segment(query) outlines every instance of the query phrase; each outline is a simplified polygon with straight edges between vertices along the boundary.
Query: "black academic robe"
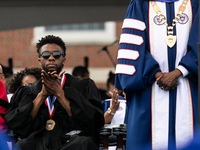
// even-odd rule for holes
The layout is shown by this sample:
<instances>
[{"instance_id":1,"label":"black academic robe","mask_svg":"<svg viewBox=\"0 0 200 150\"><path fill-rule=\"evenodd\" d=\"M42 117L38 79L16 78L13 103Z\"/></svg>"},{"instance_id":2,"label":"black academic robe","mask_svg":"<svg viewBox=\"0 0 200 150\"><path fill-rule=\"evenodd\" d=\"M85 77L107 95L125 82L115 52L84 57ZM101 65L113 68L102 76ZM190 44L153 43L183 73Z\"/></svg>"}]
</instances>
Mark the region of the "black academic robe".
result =
<instances>
[{"instance_id":1,"label":"black academic robe","mask_svg":"<svg viewBox=\"0 0 200 150\"><path fill-rule=\"evenodd\" d=\"M15 134L16 134L22 138L27 140L26 144L31 141L32 143L36 143L35 149L44 149L40 147L46 147L49 149L61 149L66 143L69 137L64 135L73 130L80 130L83 132L79 135L92 138L97 145L99 141L99 130L104 124L103 107L102 107L100 95L96 86L94 82L90 79L80 79L72 76L66 73L66 79L63 88L66 98L70 100L70 104L72 115L73 116L69 117L65 110L57 100L54 102L55 112L52 119L57 123L52 131L45 130L46 122L49 118L48 109L44 102L41 106L35 119L32 119L32 116L30 114L33 107L33 101L41 90L42 86L41 79L32 85L20 87L13 96L11 100L11 104L6 112L5 117L6 123L8 124L9 128L13 130Z\"/></svg>"}]
</instances>

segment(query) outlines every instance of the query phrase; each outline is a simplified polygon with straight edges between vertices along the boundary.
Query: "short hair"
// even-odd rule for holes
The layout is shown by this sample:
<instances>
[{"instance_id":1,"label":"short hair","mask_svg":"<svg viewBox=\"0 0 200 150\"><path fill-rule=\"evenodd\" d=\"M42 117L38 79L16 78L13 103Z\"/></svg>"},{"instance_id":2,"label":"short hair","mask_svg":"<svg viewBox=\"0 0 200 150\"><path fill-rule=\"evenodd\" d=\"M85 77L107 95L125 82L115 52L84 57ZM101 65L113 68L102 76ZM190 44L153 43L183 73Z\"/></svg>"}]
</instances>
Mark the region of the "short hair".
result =
<instances>
[{"instance_id":1,"label":"short hair","mask_svg":"<svg viewBox=\"0 0 200 150\"><path fill-rule=\"evenodd\" d=\"M114 86L115 82L115 75L111 70L109 73L109 76L107 80L107 87L109 90L109 83L113 84Z\"/></svg>"},{"instance_id":2,"label":"short hair","mask_svg":"<svg viewBox=\"0 0 200 150\"><path fill-rule=\"evenodd\" d=\"M40 50L42 46L46 44L50 44L54 43L61 47L63 51L63 56L67 55L66 54L66 48L65 44L61 38L57 36L52 35L48 35L46 36L40 40L38 41L40 42L36 43L36 45L38 56L40 55Z\"/></svg>"},{"instance_id":3,"label":"short hair","mask_svg":"<svg viewBox=\"0 0 200 150\"><path fill-rule=\"evenodd\" d=\"M85 77L86 73L90 74L89 73L89 72L86 67L82 66L78 66L74 68L72 72L72 75L77 77L79 74L82 78Z\"/></svg>"},{"instance_id":4,"label":"short hair","mask_svg":"<svg viewBox=\"0 0 200 150\"><path fill-rule=\"evenodd\" d=\"M22 80L25 76L30 75L31 75L35 76L38 81L41 77L41 71L42 69L37 67L27 68L26 66L26 68L15 74L14 75L8 85L9 85L8 90L10 93L14 93L17 89L17 88L21 86L22 82Z\"/></svg>"}]
</instances>

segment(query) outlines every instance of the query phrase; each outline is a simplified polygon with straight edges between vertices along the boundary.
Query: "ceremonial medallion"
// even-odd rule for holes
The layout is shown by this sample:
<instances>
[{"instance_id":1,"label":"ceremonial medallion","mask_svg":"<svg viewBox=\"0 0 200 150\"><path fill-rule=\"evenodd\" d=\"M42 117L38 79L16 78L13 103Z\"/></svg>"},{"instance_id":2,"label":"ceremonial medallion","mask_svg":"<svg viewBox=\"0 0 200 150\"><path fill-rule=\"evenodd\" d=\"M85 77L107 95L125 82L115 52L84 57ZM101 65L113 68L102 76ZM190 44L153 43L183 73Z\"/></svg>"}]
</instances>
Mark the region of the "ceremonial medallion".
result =
<instances>
[{"instance_id":1,"label":"ceremonial medallion","mask_svg":"<svg viewBox=\"0 0 200 150\"><path fill-rule=\"evenodd\" d=\"M176 36L169 35L165 37L165 41L167 45L171 48L175 45L176 41Z\"/></svg>"},{"instance_id":2,"label":"ceremonial medallion","mask_svg":"<svg viewBox=\"0 0 200 150\"><path fill-rule=\"evenodd\" d=\"M55 125L55 121L51 119L49 119L48 121L47 119L46 126L46 130L50 131L53 130L53 129Z\"/></svg>"},{"instance_id":3,"label":"ceremonial medallion","mask_svg":"<svg viewBox=\"0 0 200 150\"><path fill-rule=\"evenodd\" d=\"M187 4L187 2L190 0L183 0L182 4L180 5L177 13L175 17L172 22L172 26L168 26L168 25L167 21L165 17L161 12L161 10L159 6L158 7L155 1L151 1L151 4L155 13L157 14L157 22L164 24L167 28L168 32L167 31L167 36L165 37L165 41L167 45L171 48L175 45L176 41L176 36L173 35L173 28L175 27L176 23L181 21L182 22L184 23L186 19L184 18L186 18L184 14L182 13L185 11Z\"/></svg>"}]
</instances>

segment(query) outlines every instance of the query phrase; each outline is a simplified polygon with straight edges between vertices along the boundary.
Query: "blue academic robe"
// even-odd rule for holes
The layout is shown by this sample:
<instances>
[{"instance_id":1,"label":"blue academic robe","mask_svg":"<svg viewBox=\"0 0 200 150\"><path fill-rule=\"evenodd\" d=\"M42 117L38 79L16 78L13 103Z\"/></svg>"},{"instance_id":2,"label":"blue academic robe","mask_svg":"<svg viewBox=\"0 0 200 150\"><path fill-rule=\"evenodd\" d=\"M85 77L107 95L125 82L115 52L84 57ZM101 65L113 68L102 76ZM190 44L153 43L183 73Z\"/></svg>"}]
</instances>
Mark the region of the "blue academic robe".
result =
<instances>
[{"instance_id":1,"label":"blue academic robe","mask_svg":"<svg viewBox=\"0 0 200 150\"><path fill-rule=\"evenodd\" d=\"M122 33L120 39L120 47L118 53L118 63L116 67L116 73L115 84L116 88L125 91L129 111L127 127L127 142L126 149L129 150L140 148L151 143L151 149L167 149L170 145L174 145L178 148L184 147L186 143L192 140L197 126L197 116L198 86L197 82L198 76L198 55L197 51L198 33L198 8L198 0L189 0L186 7L179 20L173 29L173 35L176 35L177 40L175 44L171 49L165 42L165 37L167 34L167 28L157 16L152 7L150 2L146 0L132 0L128 8L122 27ZM156 83L154 75L157 71L170 72L177 68L184 74L178 79L178 86L175 90L167 91L162 90ZM178 10L183 1L180 0L172 3L168 3L156 1L156 3L160 8L163 15L164 15L169 26L172 26L172 21L177 13Z\"/></svg>"}]
</instances>

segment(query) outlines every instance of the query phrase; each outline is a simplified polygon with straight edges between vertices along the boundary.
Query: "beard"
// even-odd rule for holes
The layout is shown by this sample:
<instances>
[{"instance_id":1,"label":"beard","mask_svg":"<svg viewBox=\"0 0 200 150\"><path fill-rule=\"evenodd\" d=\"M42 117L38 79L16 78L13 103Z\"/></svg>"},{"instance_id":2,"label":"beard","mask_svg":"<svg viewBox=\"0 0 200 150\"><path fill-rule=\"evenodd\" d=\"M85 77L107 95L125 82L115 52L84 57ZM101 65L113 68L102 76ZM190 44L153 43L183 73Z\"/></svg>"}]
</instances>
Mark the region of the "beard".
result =
<instances>
[{"instance_id":1,"label":"beard","mask_svg":"<svg viewBox=\"0 0 200 150\"><path fill-rule=\"evenodd\" d=\"M58 71L57 72L58 75L62 70L64 65L62 64L59 66L58 66L56 70L49 70L43 65L42 64L42 68L46 73L50 72L50 73L54 71Z\"/></svg>"}]
</instances>

